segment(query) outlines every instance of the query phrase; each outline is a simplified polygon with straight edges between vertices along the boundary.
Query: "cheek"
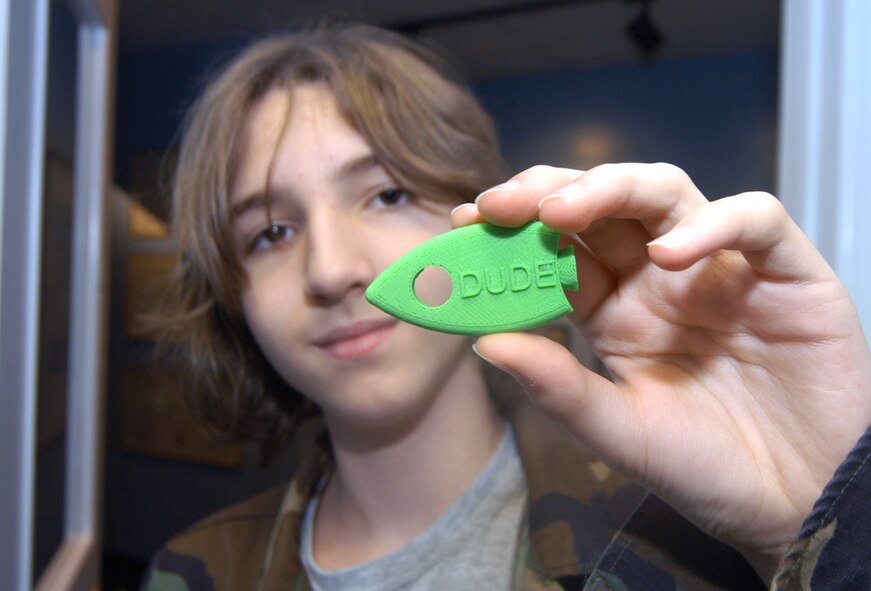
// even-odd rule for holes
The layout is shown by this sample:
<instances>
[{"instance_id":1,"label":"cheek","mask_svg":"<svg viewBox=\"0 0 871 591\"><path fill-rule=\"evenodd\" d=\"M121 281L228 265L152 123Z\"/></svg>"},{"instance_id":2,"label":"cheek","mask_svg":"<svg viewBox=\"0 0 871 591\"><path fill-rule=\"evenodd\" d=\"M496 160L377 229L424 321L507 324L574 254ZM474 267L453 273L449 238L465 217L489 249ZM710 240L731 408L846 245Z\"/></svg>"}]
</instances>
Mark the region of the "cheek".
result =
<instances>
[{"instance_id":1,"label":"cheek","mask_svg":"<svg viewBox=\"0 0 871 591\"><path fill-rule=\"evenodd\" d=\"M299 338L302 333L299 323L300 314L294 312L298 307L281 296L281 292L277 290L257 290L243 294L242 309L246 322L255 342L274 370L289 384L302 391L301 384L294 383L293 378L299 375L304 366L299 366L304 356L299 354Z\"/></svg>"},{"instance_id":2,"label":"cheek","mask_svg":"<svg viewBox=\"0 0 871 591\"><path fill-rule=\"evenodd\" d=\"M262 349L266 351L278 345L275 341L292 330L293 316L292 311L299 307L292 300L292 293L276 282L270 281L257 281L251 280L248 288L243 292L241 300L243 314L251 332Z\"/></svg>"},{"instance_id":3,"label":"cheek","mask_svg":"<svg viewBox=\"0 0 871 591\"><path fill-rule=\"evenodd\" d=\"M256 296L246 292L242 297L242 309L245 320L249 330L257 343L265 353L268 348L268 343L266 341L267 334L264 333L264 328L269 325L265 323L266 313L262 310L262 306Z\"/></svg>"},{"instance_id":4,"label":"cheek","mask_svg":"<svg viewBox=\"0 0 871 591\"><path fill-rule=\"evenodd\" d=\"M288 308L293 309L296 305L301 293L302 278L299 263L281 252L277 252L248 263L245 267L247 281L241 296L242 307L246 317L281 315Z\"/></svg>"}]
</instances>

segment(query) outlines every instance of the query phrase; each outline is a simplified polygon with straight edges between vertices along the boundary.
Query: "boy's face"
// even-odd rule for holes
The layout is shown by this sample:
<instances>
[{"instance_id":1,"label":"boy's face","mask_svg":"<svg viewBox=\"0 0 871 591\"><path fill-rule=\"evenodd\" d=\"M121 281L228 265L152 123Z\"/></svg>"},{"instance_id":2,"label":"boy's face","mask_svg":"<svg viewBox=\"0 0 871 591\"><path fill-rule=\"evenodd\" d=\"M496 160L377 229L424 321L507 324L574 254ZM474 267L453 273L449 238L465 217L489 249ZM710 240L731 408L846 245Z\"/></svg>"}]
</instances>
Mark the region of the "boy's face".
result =
<instances>
[{"instance_id":1,"label":"boy's face","mask_svg":"<svg viewBox=\"0 0 871 591\"><path fill-rule=\"evenodd\" d=\"M364 290L378 274L407 250L449 229L449 205L412 195L397 184L374 159L370 147L340 114L327 88L312 83L293 90L291 106L284 89L273 89L254 106L244 129L231 194L234 242L249 280L242 297L243 312L254 336L269 361L289 384L321 406L330 422L361 427L383 428L400 425L420 415L462 366L469 367L468 341L463 337L432 332L400 322L367 303ZM429 285L415 285L419 295L445 288L435 280Z\"/></svg>"}]
</instances>

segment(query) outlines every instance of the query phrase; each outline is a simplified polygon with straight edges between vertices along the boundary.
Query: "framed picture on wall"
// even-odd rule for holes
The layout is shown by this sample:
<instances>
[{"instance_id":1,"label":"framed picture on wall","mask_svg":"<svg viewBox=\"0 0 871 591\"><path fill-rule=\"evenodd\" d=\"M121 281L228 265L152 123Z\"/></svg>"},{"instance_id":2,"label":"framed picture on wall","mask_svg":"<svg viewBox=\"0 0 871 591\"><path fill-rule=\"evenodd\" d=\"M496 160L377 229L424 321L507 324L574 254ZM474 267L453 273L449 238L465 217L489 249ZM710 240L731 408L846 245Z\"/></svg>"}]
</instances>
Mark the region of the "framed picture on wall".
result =
<instances>
[{"instance_id":1,"label":"framed picture on wall","mask_svg":"<svg viewBox=\"0 0 871 591\"><path fill-rule=\"evenodd\" d=\"M244 464L244 449L240 444L221 445L205 432L191 417L184 398L183 381L179 376L160 368L129 364L119 370L119 411L121 446L123 450L152 456L231 468L241 468Z\"/></svg>"},{"instance_id":2,"label":"framed picture on wall","mask_svg":"<svg viewBox=\"0 0 871 591\"><path fill-rule=\"evenodd\" d=\"M173 254L140 252L128 254L124 261L124 318L123 322L125 335L130 339L136 341L151 340L153 336L148 327L148 315L154 313L169 284L170 279L177 263L177 257Z\"/></svg>"}]
</instances>

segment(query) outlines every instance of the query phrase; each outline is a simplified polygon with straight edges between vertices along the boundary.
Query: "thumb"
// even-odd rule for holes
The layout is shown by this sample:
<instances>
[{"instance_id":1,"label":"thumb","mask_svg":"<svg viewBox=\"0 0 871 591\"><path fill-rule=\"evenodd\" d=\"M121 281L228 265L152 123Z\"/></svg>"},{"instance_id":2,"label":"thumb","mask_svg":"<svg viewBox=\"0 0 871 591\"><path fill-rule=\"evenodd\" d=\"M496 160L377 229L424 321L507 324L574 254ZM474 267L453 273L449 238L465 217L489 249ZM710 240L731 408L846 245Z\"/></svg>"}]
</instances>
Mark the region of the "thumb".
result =
<instances>
[{"instance_id":1,"label":"thumb","mask_svg":"<svg viewBox=\"0 0 871 591\"><path fill-rule=\"evenodd\" d=\"M475 351L486 361L515 378L535 405L559 422L607 463L631 477L638 473L638 453L642 430L630 396L615 384L584 366L563 346L543 336L525 333L507 333L481 336L475 344Z\"/></svg>"}]
</instances>

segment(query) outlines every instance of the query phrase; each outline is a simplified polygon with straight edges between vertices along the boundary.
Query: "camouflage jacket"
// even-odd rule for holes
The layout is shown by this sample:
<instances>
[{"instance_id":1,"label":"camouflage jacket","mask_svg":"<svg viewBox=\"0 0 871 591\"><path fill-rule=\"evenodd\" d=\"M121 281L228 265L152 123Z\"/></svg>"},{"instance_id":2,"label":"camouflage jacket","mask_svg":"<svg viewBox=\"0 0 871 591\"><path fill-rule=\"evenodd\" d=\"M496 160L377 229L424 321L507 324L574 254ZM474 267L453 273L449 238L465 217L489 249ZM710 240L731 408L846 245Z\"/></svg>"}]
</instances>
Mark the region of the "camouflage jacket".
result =
<instances>
[{"instance_id":1,"label":"camouflage jacket","mask_svg":"<svg viewBox=\"0 0 871 591\"><path fill-rule=\"evenodd\" d=\"M760 590L766 587L738 553L701 532L663 502L620 477L528 405L518 404L508 410L528 482L529 503L525 535L519 549L514 588L531 591L608 590ZM302 591L310 589L298 560L301 518L313 489L329 466L327 453L315 454L299 467L290 485L274 489L210 517L176 536L155 555L144 583L144 591ZM843 550L844 538L838 538L831 506L855 501L844 493L857 475L864 475L866 492L871 478L863 460L871 453L871 434L865 436L824 494L771 589L787 590L841 588L818 584L816 571L831 563L819 559ZM863 572L859 588L869 589L867 542L861 550L866 560L834 564L835 574L841 575L848 566ZM864 536L868 536L869 513L867 497L851 518L865 525ZM854 486L853 496L863 497ZM848 536L846 547L855 546Z\"/></svg>"}]
</instances>

